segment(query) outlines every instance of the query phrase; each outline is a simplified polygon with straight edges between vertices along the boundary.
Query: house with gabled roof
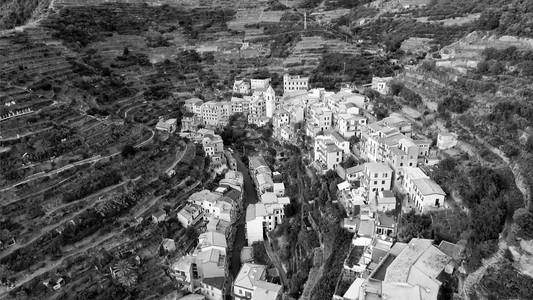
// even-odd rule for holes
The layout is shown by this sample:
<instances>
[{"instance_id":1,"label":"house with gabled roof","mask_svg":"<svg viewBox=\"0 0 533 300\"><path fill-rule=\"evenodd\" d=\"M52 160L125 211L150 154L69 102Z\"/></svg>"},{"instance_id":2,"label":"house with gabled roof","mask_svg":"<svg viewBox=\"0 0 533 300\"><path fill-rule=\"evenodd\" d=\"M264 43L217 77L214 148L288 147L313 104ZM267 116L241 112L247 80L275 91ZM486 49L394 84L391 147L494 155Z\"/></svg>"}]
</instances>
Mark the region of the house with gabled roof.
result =
<instances>
[{"instance_id":1,"label":"house with gabled roof","mask_svg":"<svg viewBox=\"0 0 533 300\"><path fill-rule=\"evenodd\" d=\"M257 300L276 300L280 296L282 288L281 286L267 281L267 273L266 266L257 264L245 263L242 266L233 284L233 294L236 300L242 300L246 299Z\"/></svg>"}]
</instances>

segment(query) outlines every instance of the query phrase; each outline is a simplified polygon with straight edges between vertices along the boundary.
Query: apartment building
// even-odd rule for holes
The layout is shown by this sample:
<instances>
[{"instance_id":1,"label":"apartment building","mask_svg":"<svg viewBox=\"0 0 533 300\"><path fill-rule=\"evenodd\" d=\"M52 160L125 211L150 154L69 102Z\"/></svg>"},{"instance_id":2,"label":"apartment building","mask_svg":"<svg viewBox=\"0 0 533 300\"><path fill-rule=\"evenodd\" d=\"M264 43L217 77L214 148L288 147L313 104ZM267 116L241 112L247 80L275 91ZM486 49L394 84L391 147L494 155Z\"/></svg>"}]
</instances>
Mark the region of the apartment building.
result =
<instances>
[{"instance_id":1,"label":"apartment building","mask_svg":"<svg viewBox=\"0 0 533 300\"><path fill-rule=\"evenodd\" d=\"M364 169L363 176L362 185L368 190L369 198L376 196L379 191L390 190L392 182L392 170L387 164L383 163L376 163L373 162L364 164Z\"/></svg>"},{"instance_id":2,"label":"apartment building","mask_svg":"<svg viewBox=\"0 0 533 300\"><path fill-rule=\"evenodd\" d=\"M342 161L343 157L343 150L336 145L334 139L328 136L321 135L315 138L314 149L314 161L317 162L324 171L330 170L334 170Z\"/></svg>"},{"instance_id":3,"label":"apartment building","mask_svg":"<svg viewBox=\"0 0 533 300\"><path fill-rule=\"evenodd\" d=\"M230 101L231 105L231 110L232 114L239 113L248 114L249 110L250 102L248 97L242 98L236 97L232 97Z\"/></svg>"},{"instance_id":4,"label":"apartment building","mask_svg":"<svg viewBox=\"0 0 533 300\"><path fill-rule=\"evenodd\" d=\"M317 136L320 132L324 132L330 130L332 126L333 119L333 115L331 110L323 106L323 104L317 103L318 104L311 105L308 110L307 118L306 131L306 135L313 137Z\"/></svg>"},{"instance_id":5,"label":"apartment building","mask_svg":"<svg viewBox=\"0 0 533 300\"><path fill-rule=\"evenodd\" d=\"M297 91L307 91L308 89L309 77L302 77L298 75L290 76L292 75L286 74L283 77L283 83L284 93L287 93Z\"/></svg>"},{"instance_id":6,"label":"apartment building","mask_svg":"<svg viewBox=\"0 0 533 300\"><path fill-rule=\"evenodd\" d=\"M210 101L202 104L201 109L201 113L203 124L207 126L217 127L221 127L227 125L229 118L232 113L232 108L231 103L227 101L223 102L218 102Z\"/></svg>"},{"instance_id":7,"label":"apartment building","mask_svg":"<svg viewBox=\"0 0 533 300\"><path fill-rule=\"evenodd\" d=\"M361 128L367 125L367 118L363 116L356 114L342 113L337 115L335 122L335 127L339 133L341 135L345 138L348 139L353 136L361 136Z\"/></svg>"}]
</instances>

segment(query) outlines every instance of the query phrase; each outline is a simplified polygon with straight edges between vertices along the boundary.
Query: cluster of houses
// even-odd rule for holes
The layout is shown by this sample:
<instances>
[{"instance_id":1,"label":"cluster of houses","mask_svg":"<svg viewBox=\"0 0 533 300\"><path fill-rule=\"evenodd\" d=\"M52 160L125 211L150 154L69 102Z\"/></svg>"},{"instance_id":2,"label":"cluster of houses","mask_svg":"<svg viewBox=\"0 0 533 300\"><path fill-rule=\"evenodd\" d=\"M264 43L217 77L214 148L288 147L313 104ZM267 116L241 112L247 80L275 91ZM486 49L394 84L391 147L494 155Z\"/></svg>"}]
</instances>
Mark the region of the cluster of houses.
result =
<instances>
[{"instance_id":1,"label":"cluster of houses","mask_svg":"<svg viewBox=\"0 0 533 300\"><path fill-rule=\"evenodd\" d=\"M208 299L221 299L226 285L226 256L227 242L232 240L231 226L242 209L241 195L243 186L242 174L236 171L235 161L224 148L221 138L212 129L227 125L230 116L235 113L245 114L249 123L262 126L272 122L274 138L287 143L295 143L300 132L313 139L312 166L319 172L335 171L344 181L338 185L338 202L348 213L341 226L354 233L351 250L344 264L344 273L354 278L343 299L395 298L399 295L405 299L435 299L441 285L459 267L461 247L443 241L438 247L430 240L414 239L408 244L394 243L397 230L396 218L393 211L408 210L424 213L444 208L446 194L440 186L428 176L427 167L436 162L431 140L413 132L411 122L396 113L378 122L371 113L372 105L366 96L349 88L343 88L338 92L308 88L308 77L285 75L283 79L283 96L277 98L269 79L236 80L232 91L240 96L224 102L205 102L196 98L184 101L187 114L183 117L181 133L201 144L205 152L213 161L230 167L215 191L205 190L192 195L187 204L178 214L178 218L184 227L205 224L206 231L200 236L198 245L193 252L177 260L172 266L173 274L194 292L202 294ZM246 212L246 237L249 245L267 239L268 232L273 230L284 219L284 206L291 203L279 174L273 173L262 156L249 157L249 170L260 201L248 205ZM245 263L233 284L233 296L237 299L277 299L282 287L267 281L265 266ZM444 133L438 136L437 147L442 150L452 148L457 142L457 135ZM374 78L370 87L380 93L388 94L390 78ZM351 156L365 163L345 168L341 165Z\"/></svg>"},{"instance_id":2,"label":"cluster of houses","mask_svg":"<svg viewBox=\"0 0 533 300\"><path fill-rule=\"evenodd\" d=\"M236 228L236 223L243 209L242 193L244 186L243 174L236 170L236 164L227 163L229 168L224 172L224 178L219 181L218 187L213 190L202 190L191 195L184 206L177 213L177 219L184 228L194 227L202 231L195 246L184 255L173 260L170 265L170 274L178 281L185 291L209 300L221 300L226 298L230 288L233 296L237 299L256 299L275 300L280 295L282 286L271 283L271 276L268 276L266 266L256 264L248 262L243 265L232 285L228 271L229 263L229 253L231 252ZM265 207L274 207L276 196L285 194L283 188L276 185L277 194L273 193L274 187L272 183L269 187L262 185L264 191ZM162 248L166 251L175 250L175 246L168 246L165 239L162 244ZM283 205L276 208L277 215L282 217ZM246 211L248 221L248 214L251 204ZM257 174L262 173L260 165ZM262 233L257 240L263 240ZM228 157L232 156L228 152Z\"/></svg>"},{"instance_id":3,"label":"cluster of houses","mask_svg":"<svg viewBox=\"0 0 533 300\"><path fill-rule=\"evenodd\" d=\"M185 255L177 258L171 263L170 270L171 275L189 292L202 295L207 299L224 299L228 277L228 253L231 249L234 235L234 224L242 210L242 198L243 178L240 172L233 170L227 170L224 178L219 182L219 186L212 191L208 190L202 190L191 195L184 206L177 212L177 219L184 228L193 227L203 231L199 236L197 246Z\"/></svg>"},{"instance_id":4,"label":"cluster of houses","mask_svg":"<svg viewBox=\"0 0 533 300\"><path fill-rule=\"evenodd\" d=\"M268 232L273 230L277 225L282 223L284 216L284 206L290 203L290 199L285 196L285 188L284 183L279 179L280 175L275 177L262 156L254 156L249 158L249 171L256 188L256 191L260 201L257 203L249 204L246 211L246 234L249 246L256 242L265 240Z\"/></svg>"}]
</instances>

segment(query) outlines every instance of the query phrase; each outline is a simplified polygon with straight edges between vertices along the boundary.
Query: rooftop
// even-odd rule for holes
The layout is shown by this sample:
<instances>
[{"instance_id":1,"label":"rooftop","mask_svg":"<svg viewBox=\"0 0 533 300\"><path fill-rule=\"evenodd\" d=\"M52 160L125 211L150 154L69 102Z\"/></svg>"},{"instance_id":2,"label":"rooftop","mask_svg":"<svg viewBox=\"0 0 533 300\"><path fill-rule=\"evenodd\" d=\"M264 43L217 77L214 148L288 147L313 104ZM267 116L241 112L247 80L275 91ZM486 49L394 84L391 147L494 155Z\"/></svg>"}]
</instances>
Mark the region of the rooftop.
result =
<instances>
[{"instance_id":1,"label":"rooftop","mask_svg":"<svg viewBox=\"0 0 533 300\"><path fill-rule=\"evenodd\" d=\"M374 221L372 220L361 220L360 225L359 223L358 233L357 231L358 236L364 236L369 237L373 236L375 227Z\"/></svg>"},{"instance_id":2,"label":"rooftop","mask_svg":"<svg viewBox=\"0 0 533 300\"><path fill-rule=\"evenodd\" d=\"M254 299L269 300L276 300L278 295L280 294L282 287L281 285L274 284L266 281L260 280L259 280L255 282L255 284Z\"/></svg>"},{"instance_id":3,"label":"rooftop","mask_svg":"<svg viewBox=\"0 0 533 300\"><path fill-rule=\"evenodd\" d=\"M382 299L407 300L420 300L422 299L420 287L404 283L396 283L382 282Z\"/></svg>"},{"instance_id":4,"label":"rooftop","mask_svg":"<svg viewBox=\"0 0 533 300\"><path fill-rule=\"evenodd\" d=\"M383 163L376 163L373 162L369 163L365 163L364 165L366 170L367 170L372 173L388 173L392 172L392 169L385 164Z\"/></svg>"},{"instance_id":5,"label":"rooftop","mask_svg":"<svg viewBox=\"0 0 533 300\"><path fill-rule=\"evenodd\" d=\"M423 178L428 178L428 177L420 168L416 167L404 167L404 172L406 179L407 177L410 178L412 180Z\"/></svg>"},{"instance_id":6,"label":"rooftop","mask_svg":"<svg viewBox=\"0 0 533 300\"><path fill-rule=\"evenodd\" d=\"M214 287L220 290L224 289L225 277L212 277L210 278L203 278L202 282L207 285Z\"/></svg>"},{"instance_id":7,"label":"rooftop","mask_svg":"<svg viewBox=\"0 0 533 300\"><path fill-rule=\"evenodd\" d=\"M417 179L413 180L414 185L416 185L421 194L425 196L426 195L434 195L432 194L446 195L446 194L442 189L436 182L429 178L419 178L421 179Z\"/></svg>"},{"instance_id":8,"label":"rooftop","mask_svg":"<svg viewBox=\"0 0 533 300\"><path fill-rule=\"evenodd\" d=\"M441 241L441 242L438 247L442 252L451 257L456 261L459 262L461 258L462 252L464 251L464 247L447 241Z\"/></svg>"},{"instance_id":9,"label":"rooftop","mask_svg":"<svg viewBox=\"0 0 533 300\"><path fill-rule=\"evenodd\" d=\"M266 272L266 266L262 265L249 263L242 264L242 266L234 282L234 286L237 286L253 290L256 285L257 281L264 279Z\"/></svg>"},{"instance_id":10,"label":"rooftop","mask_svg":"<svg viewBox=\"0 0 533 300\"><path fill-rule=\"evenodd\" d=\"M198 248L203 248L212 246L225 248L227 247L226 238L224 234L217 232L205 232L201 234L198 238L199 242Z\"/></svg>"}]
</instances>

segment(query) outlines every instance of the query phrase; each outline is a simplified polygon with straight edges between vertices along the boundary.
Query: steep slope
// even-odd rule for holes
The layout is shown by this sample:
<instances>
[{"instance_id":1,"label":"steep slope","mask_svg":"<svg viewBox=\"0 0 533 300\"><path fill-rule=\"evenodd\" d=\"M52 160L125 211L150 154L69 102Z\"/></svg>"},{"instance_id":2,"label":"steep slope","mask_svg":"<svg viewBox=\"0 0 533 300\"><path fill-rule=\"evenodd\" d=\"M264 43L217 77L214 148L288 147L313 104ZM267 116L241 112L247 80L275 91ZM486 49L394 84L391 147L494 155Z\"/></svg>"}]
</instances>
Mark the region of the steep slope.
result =
<instances>
[{"instance_id":1,"label":"steep slope","mask_svg":"<svg viewBox=\"0 0 533 300\"><path fill-rule=\"evenodd\" d=\"M10 29L14 27L22 25L32 19L38 18L48 7L50 3L50 0L0 0L0 29Z\"/></svg>"}]
</instances>

